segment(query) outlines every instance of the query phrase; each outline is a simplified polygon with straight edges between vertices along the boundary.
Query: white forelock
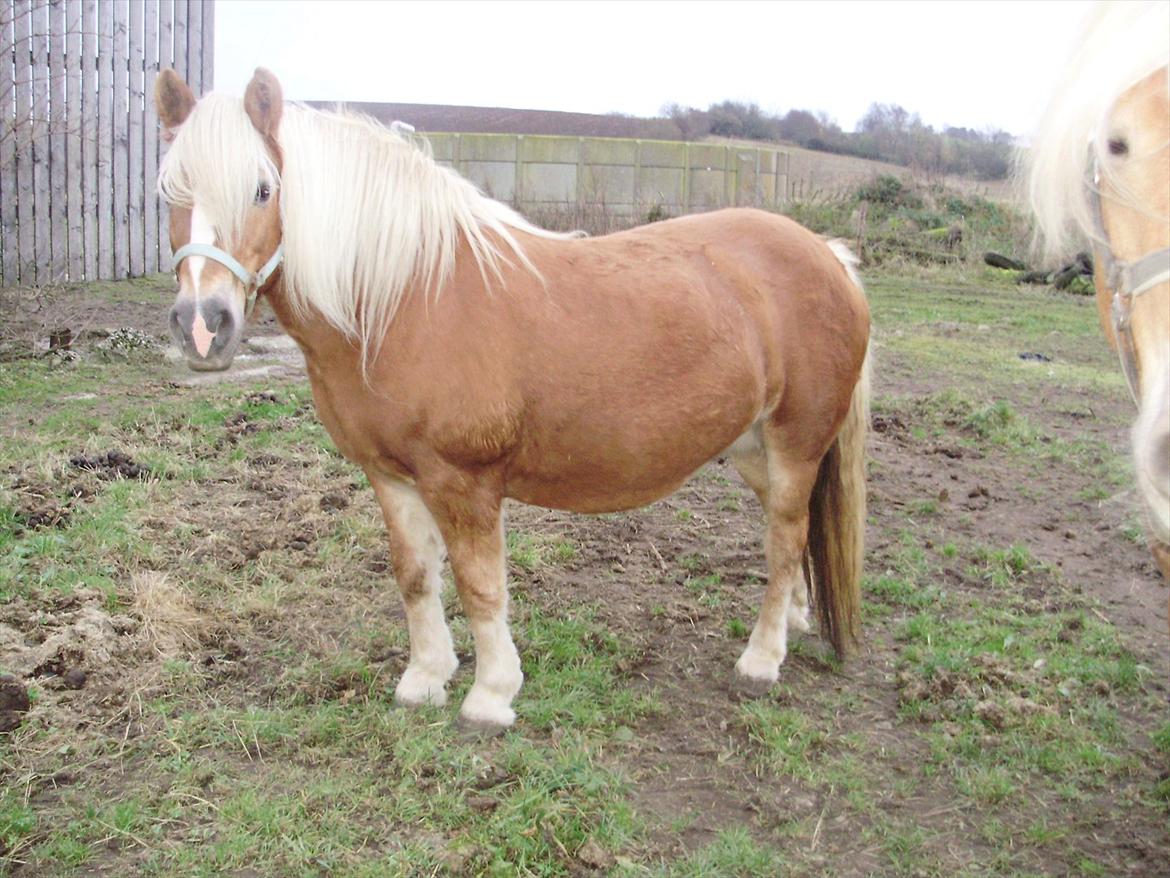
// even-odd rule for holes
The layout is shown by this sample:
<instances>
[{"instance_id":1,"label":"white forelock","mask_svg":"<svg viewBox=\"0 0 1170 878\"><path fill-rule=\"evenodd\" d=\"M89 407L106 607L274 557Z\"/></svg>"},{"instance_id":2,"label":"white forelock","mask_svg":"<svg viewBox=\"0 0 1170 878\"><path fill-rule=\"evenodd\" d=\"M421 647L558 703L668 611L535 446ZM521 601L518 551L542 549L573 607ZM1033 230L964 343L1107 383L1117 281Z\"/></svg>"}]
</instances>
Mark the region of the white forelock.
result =
<instances>
[{"instance_id":1,"label":"white forelock","mask_svg":"<svg viewBox=\"0 0 1170 878\"><path fill-rule=\"evenodd\" d=\"M1037 221L1038 241L1049 259L1064 255L1095 235L1093 213L1085 183L1090 159L1097 156L1103 174L1108 174L1109 163L1104 161L1109 135L1107 124L1113 103L1126 90L1170 62L1170 1L1150 2L1124 2L1100 4L1089 17L1060 84L1040 122L1029 150L1020 154L1018 176Z\"/></svg>"},{"instance_id":2,"label":"white forelock","mask_svg":"<svg viewBox=\"0 0 1170 878\"><path fill-rule=\"evenodd\" d=\"M277 133L282 165L278 172L239 100L211 94L200 101L180 129L160 172L159 192L170 202L190 206L198 199L223 242L236 239L260 180L279 189L284 241L284 286L291 305L301 313L315 311L361 346L364 366L376 356L386 328L409 292L437 296L452 273L458 248L465 240L488 286L511 256L535 272L512 233L517 230L548 237L566 237L534 227L512 209L483 195L473 184L435 162L425 141L407 138L367 117L343 112L325 112L293 104L285 105Z\"/></svg>"}]
</instances>

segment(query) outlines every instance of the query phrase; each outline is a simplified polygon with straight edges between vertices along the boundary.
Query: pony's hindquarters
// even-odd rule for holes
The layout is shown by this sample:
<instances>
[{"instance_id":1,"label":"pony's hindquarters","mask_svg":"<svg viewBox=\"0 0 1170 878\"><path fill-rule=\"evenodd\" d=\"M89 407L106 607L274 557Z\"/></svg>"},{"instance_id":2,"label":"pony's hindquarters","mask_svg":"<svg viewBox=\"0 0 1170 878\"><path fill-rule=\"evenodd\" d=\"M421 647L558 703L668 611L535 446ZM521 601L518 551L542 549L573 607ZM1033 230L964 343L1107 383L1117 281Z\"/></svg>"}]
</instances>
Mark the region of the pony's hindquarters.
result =
<instances>
[{"instance_id":1,"label":"pony's hindquarters","mask_svg":"<svg viewBox=\"0 0 1170 878\"><path fill-rule=\"evenodd\" d=\"M831 264L825 263L826 285L815 318L800 323L806 331L823 330L827 342L801 353L779 406L755 424L729 450L732 461L765 509L765 544L769 579L756 624L736 665L737 687L753 696L768 691L786 657L789 630L807 630L806 582L811 582L824 636L843 657L857 638L865 520L865 446L869 398L868 311L852 255L838 242L829 242L831 251L848 275L849 283L842 285Z\"/></svg>"},{"instance_id":2,"label":"pony's hindquarters","mask_svg":"<svg viewBox=\"0 0 1170 878\"><path fill-rule=\"evenodd\" d=\"M869 402L870 356L868 352L846 417L836 438L822 459L810 499L807 553L811 575L813 595L823 635L828 638L838 655L845 655L856 642L859 634L860 584L862 575L866 518L866 488L865 455Z\"/></svg>"}]
</instances>

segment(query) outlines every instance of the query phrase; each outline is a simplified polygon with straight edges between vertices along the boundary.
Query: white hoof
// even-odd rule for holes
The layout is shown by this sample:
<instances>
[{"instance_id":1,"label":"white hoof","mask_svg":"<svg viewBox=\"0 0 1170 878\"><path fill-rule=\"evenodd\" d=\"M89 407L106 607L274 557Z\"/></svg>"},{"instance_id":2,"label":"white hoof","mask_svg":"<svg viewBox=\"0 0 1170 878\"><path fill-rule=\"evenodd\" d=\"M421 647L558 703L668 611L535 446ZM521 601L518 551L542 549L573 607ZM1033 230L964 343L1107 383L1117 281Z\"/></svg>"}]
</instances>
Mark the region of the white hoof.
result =
<instances>
[{"instance_id":1,"label":"white hoof","mask_svg":"<svg viewBox=\"0 0 1170 878\"><path fill-rule=\"evenodd\" d=\"M395 690L395 702L406 707L416 707L425 705L442 706L447 702L447 695L445 689L446 679L426 672L416 667L407 667Z\"/></svg>"},{"instance_id":2,"label":"white hoof","mask_svg":"<svg viewBox=\"0 0 1170 878\"><path fill-rule=\"evenodd\" d=\"M770 658L752 650L750 645L741 656L735 666L735 673L745 682L750 681L753 687L760 686L769 687L779 679L779 668L784 659L783 655L779 659Z\"/></svg>"},{"instance_id":3,"label":"white hoof","mask_svg":"<svg viewBox=\"0 0 1170 878\"><path fill-rule=\"evenodd\" d=\"M459 717L459 724L466 729L490 729L503 730L513 725L517 716L510 706L509 701L498 695L493 694L480 686L473 685L463 703Z\"/></svg>"}]
</instances>

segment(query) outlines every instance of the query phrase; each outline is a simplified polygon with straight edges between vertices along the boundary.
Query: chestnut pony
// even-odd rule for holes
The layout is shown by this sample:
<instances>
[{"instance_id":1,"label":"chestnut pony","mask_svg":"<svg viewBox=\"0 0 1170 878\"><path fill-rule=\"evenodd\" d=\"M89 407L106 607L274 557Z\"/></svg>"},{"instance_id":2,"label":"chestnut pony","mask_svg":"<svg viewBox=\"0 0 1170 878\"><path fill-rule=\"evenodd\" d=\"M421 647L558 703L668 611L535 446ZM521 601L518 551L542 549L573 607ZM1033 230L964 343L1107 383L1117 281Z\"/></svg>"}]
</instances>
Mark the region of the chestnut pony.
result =
<instances>
[{"instance_id":1,"label":"chestnut pony","mask_svg":"<svg viewBox=\"0 0 1170 878\"><path fill-rule=\"evenodd\" d=\"M1025 165L1027 191L1049 256L1058 255L1088 237L1095 252L1097 305L1103 330L1117 353L1139 412L1131 434L1137 485L1147 514L1149 543L1161 572L1170 579L1170 2L1103 4L1090 16L1078 48L1040 126Z\"/></svg>"},{"instance_id":2,"label":"chestnut pony","mask_svg":"<svg viewBox=\"0 0 1170 878\"><path fill-rule=\"evenodd\" d=\"M285 104L277 78L260 68L239 100L211 93L199 101L172 70L157 80L156 105L171 144L160 171L159 190L170 205L170 231L179 286L170 326L193 369L227 368L256 297L262 294L303 351L319 416L341 452L365 471L383 511L410 636L410 660L394 694L402 705L442 704L457 661L439 597L445 552L475 641L475 680L461 708L460 723L476 731L495 732L515 721L511 703L522 684L521 664L507 625L503 500L590 513L634 508L661 498L718 454L730 456L765 508L768 582L760 616L735 670L748 691L765 691L778 677L790 627L807 629L806 563L823 632L840 653L856 638L865 515L864 444L867 422L868 307L847 252L785 218L755 210L731 210L677 219L595 239L543 232L433 160L425 149L368 119Z\"/></svg>"}]
</instances>

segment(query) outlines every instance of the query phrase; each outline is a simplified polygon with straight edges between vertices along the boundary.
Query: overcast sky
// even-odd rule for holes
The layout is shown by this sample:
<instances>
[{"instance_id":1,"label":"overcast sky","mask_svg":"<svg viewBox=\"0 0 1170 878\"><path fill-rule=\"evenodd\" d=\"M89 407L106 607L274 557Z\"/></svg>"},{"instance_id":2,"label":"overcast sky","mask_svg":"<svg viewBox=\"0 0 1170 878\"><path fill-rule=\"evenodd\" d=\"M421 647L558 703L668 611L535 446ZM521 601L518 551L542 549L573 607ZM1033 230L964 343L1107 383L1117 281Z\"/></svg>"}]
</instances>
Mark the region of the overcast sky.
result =
<instances>
[{"instance_id":1,"label":"overcast sky","mask_svg":"<svg viewBox=\"0 0 1170 878\"><path fill-rule=\"evenodd\" d=\"M372 0L221 0L216 5L216 90L241 95L255 66L266 66L278 76L289 99L406 102L656 115L669 102L701 108L725 99L756 103L767 112L780 114L794 108L823 111L850 131L872 102L898 103L935 127L1001 128L1026 137L1052 87L1089 4L1078 0L997 0L913 2L780 2L587 0L530 2L376 2Z\"/></svg>"}]
</instances>

